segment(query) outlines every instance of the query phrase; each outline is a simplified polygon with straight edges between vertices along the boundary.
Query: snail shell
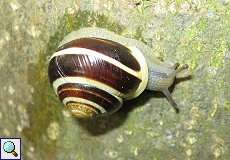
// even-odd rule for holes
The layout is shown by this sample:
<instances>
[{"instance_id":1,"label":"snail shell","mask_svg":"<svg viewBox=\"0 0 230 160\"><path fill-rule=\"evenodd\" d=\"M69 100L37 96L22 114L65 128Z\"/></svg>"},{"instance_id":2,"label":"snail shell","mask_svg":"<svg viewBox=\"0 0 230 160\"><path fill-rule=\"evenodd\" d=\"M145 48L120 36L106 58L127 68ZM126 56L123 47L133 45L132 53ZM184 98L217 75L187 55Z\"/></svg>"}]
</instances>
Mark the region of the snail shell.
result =
<instances>
[{"instance_id":1,"label":"snail shell","mask_svg":"<svg viewBox=\"0 0 230 160\"><path fill-rule=\"evenodd\" d=\"M141 42L120 36L112 32L99 28L85 28L72 32L63 39L56 52L51 56L48 69L49 78L56 94L68 109L78 118L84 118L114 113L116 111L122 106L123 100L127 100L135 98L138 96L147 88L154 90L168 91L167 89L172 83L175 78L176 70L161 66L161 62L151 56L151 49ZM169 77L164 82L164 77L173 73L175 73ZM153 75L149 77L149 71ZM155 69L151 69L153 65ZM157 82L162 81L162 84ZM157 73L155 70L157 68Z\"/></svg>"}]
</instances>

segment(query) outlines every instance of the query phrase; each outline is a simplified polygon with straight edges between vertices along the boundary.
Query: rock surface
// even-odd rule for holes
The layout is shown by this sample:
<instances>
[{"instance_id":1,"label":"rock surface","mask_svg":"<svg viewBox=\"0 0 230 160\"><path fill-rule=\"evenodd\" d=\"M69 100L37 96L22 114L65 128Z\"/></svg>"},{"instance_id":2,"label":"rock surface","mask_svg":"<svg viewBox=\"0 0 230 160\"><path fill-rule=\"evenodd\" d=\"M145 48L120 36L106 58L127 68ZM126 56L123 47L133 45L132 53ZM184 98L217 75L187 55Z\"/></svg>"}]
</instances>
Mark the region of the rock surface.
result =
<instances>
[{"instance_id":1,"label":"rock surface","mask_svg":"<svg viewBox=\"0 0 230 160\"><path fill-rule=\"evenodd\" d=\"M162 0L158 1L146 0L71 0L67 1L57 0L0 0L0 7L0 75L0 137L22 137L24 159L43 160L83 160L104 159L129 160L134 159L151 160L217 159L226 160L230 158L230 34L230 1L226 0L209 1L193 0L188 1L182 0ZM47 74L48 59L55 50L61 39L69 32L85 26L96 26L103 27L128 37L139 39L154 49L154 54L161 59L190 64L191 79L179 82L173 87L173 96L180 108L180 113L176 114L162 94L151 92L145 92L138 98L125 104L120 111L108 118L91 121L76 121L63 107L55 95L48 81Z\"/></svg>"}]
</instances>

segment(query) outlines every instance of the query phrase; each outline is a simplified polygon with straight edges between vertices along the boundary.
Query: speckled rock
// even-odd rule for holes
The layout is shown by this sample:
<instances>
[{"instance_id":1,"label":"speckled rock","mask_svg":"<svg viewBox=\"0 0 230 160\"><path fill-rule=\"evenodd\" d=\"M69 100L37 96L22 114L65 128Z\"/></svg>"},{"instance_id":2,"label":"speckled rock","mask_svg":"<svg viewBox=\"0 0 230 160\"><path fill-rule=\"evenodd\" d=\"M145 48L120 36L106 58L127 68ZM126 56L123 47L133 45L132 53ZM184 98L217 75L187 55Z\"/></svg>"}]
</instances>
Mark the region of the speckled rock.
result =
<instances>
[{"instance_id":1,"label":"speckled rock","mask_svg":"<svg viewBox=\"0 0 230 160\"><path fill-rule=\"evenodd\" d=\"M230 5L229 0L208 1L194 0L162 0L158 1L146 0L71 0L67 1L57 0L0 0L0 75L0 137L22 137L24 159L43 160L106 160L110 159L121 160L151 160L172 160L197 159L208 160L213 159L228 160L230 156L230 117ZM189 79L181 78L172 88L172 94L179 106L180 113L176 114L163 95L155 92L145 92L135 100L125 103L124 107L118 112L110 117L86 121L79 121L72 117L55 96L48 81L47 72L48 59L55 50L58 44L67 33L85 26L94 26L103 27L122 35L140 40L154 49L153 54L163 60L190 64L189 73L193 76Z\"/></svg>"}]
</instances>

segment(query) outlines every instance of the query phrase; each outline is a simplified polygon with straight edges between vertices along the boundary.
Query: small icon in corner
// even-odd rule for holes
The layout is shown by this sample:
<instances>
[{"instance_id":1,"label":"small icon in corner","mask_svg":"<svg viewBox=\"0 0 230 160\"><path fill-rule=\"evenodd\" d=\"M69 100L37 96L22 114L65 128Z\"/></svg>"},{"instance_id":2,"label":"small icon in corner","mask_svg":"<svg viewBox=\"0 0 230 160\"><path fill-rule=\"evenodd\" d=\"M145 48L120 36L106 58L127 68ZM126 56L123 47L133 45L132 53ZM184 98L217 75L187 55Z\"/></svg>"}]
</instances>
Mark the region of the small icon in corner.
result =
<instances>
[{"instance_id":1,"label":"small icon in corner","mask_svg":"<svg viewBox=\"0 0 230 160\"><path fill-rule=\"evenodd\" d=\"M21 139L19 138L0 138L1 149L0 160L21 160Z\"/></svg>"},{"instance_id":2,"label":"small icon in corner","mask_svg":"<svg viewBox=\"0 0 230 160\"><path fill-rule=\"evenodd\" d=\"M3 146L3 150L8 153L12 153L16 158L18 155L15 150L15 146L13 142L12 141L8 141L4 143Z\"/></svg>"}]
</instances>

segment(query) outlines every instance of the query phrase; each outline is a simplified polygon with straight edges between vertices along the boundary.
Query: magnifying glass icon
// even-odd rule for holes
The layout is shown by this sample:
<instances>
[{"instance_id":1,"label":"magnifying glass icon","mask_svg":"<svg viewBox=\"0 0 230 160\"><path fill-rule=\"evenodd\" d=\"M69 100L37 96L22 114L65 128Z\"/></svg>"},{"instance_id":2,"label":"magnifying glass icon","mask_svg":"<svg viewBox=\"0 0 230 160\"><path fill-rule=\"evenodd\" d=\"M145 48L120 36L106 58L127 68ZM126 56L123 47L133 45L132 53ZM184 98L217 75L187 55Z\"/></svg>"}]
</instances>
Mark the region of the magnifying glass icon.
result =
<instances>
[{"instance_id":1,"label":"magnifying glass icon","mask_svg":"<svg viewBox=\"0 0 230 160\"><path fill-rule=\"evenodd\" d=\"M13 142L12 141L8 141L3 144L3 148L6 153L10 153L13 154L16 158L18 155L15 150L15 146Z\"/></svg>"}]
</instances>

